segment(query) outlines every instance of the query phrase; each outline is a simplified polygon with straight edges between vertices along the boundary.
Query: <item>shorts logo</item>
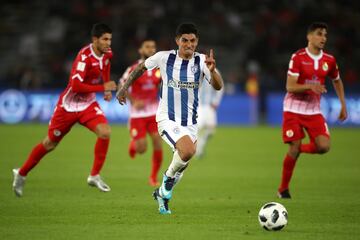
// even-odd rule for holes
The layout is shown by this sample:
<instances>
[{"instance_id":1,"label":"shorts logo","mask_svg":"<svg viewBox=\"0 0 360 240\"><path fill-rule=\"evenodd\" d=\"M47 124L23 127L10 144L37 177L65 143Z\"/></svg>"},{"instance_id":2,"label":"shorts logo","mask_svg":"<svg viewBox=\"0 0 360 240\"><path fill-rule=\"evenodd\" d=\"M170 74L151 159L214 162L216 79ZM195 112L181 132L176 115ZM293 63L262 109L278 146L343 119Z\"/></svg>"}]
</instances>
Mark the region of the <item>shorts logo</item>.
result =
<instances>
[{"instance_id":1,"label":"shorts logo","mask_svg":"<svg viewBox=\"0 0 360 240\"><path fill-rule=\"evenodd\" d=\"M180 131L179 127L174 127L173 131L175 134L179 134L180 132Z\"/></svg>"},{"instance_id":2,"label":"shorts logo","mask_svg":"<svg viewBox=\"0 0 360 240\"><path fill-rule=\"evenodd\" d=\"M136 137L138 134L138 133L137 129L133 128L132 130L131 128L131 135L132 137Z\"/></svg>"},{"instance_id":3,"label":"shorts logo","mask_svg":"<svg viewBox=\"0 0 360 240\"><path fill-rule=\"evenodd\" d=\"M96 111L96 115L103 115L103 112L100 108L96 107L93 109Z\"/></svg>"},{"instance_id":4,"label":"shorts logo","mask_svg":"<svg viewBox=\"0 0 360 240\"><path fill-rule=\"evenodd\" d=\"M294 135L294 134L293 130L287 130L286 132L286 136L289 137L293 137Z\"/></svg>"},{"instance_id":5,"label":"shorts logo","mask_svg":"<svg viewBox=\"0 0 360 240\"><path fill-rule=\"evenodd\" d=\"M61 135L61 131L56 129L56 130L53 131L54 136L59 137Z\"/></svg>"}]
</instances>

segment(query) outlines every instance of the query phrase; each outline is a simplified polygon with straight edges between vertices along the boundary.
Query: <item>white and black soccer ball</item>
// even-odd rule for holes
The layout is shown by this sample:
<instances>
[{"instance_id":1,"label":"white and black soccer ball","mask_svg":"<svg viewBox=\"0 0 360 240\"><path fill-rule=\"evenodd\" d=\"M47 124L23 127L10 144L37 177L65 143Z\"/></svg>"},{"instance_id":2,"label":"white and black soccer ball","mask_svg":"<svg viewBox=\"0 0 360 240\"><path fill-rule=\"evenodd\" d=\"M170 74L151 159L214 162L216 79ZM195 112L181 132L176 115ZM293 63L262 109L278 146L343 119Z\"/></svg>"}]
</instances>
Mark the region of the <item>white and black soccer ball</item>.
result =
<instances>
[{"instance_id":1,"label":"white and black soccer ball","mask_svg":"<svg viewBox=\"0 0 360 240\"><path fill-rule=\"evenodd\" d=\"M269 231L277 231L282 229L287 225L288 221L288 213L286 209L282 204L274 202L269 202L262 206L259 212L258 219L261 226L265 229Z\"/></svg>"}]
</instances>

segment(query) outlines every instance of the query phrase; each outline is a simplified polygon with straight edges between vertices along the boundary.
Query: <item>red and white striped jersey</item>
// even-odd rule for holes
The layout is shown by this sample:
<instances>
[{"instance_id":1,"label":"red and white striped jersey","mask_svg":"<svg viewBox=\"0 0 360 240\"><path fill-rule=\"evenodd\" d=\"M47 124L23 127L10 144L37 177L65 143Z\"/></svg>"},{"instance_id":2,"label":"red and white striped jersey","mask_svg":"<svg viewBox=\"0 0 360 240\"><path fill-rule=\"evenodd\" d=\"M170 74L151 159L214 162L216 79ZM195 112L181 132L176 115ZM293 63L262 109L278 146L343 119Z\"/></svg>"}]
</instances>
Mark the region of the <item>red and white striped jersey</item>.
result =
<instances>
[{"instance_id":1,"label":"red and white striped jersey","mask_svg":"<svg viewBox=\"0 0 360 240\"><path fill-rule=\"evenodd\" d=\"M73 63L67 87L61 94L58 102L58 106L63 107L66 111L71 112L76 112L85 110L89 105L96 101L96 91L103 91L103 87L101 85L105 82L110 81L110 68L112 55L112 51L110 50L99 57L95 54L91 43L80 50L78 54ZM79 81L82 83L90 85L97 85L99 86L98 90L91 92L76 92L72 89L73 81Z\"/></svg>"},{"instance_id":2,"label":"red and white striped jersey","mask_svg":"<svg viewBox=\"0 0 360 240\"><path fill-rule=\"evenodd\" d=\"M340 77L335 57L322 51L321 51L319 55L314 55L309 52L307 48L302 48L292 55L289 65L288 75L298 77L297 84L320 84L324 85L326 76L330 77L333 81L339 79ZM283 112L292 112L307 115L312 115L321 113L320 104L321 95L317 94L310 90L300 93L287 93L283 103Z\"/></svg>"},{"instance_id":3,"label":"red and white striped jersey","mask_svg":"<svg viewBox=\"0 0 360 240\"><path fill-rule=\"evenodd\" d=\"M130 105L130 118L139 118L152 116L156 114L158 108L159 102L159 98L158 94L159 92L159 86L161 82L160 69L151 69L153 70L148 70L143 73L131 86L128 90L130 97L135 100L141 100L145 102L144 108L140 109L136 109L134 106ZM120 79L121 84L125 83L129 75L143 60L139 60L131 66L126 69L126 70Z\"/></svg>"}]
</instances>

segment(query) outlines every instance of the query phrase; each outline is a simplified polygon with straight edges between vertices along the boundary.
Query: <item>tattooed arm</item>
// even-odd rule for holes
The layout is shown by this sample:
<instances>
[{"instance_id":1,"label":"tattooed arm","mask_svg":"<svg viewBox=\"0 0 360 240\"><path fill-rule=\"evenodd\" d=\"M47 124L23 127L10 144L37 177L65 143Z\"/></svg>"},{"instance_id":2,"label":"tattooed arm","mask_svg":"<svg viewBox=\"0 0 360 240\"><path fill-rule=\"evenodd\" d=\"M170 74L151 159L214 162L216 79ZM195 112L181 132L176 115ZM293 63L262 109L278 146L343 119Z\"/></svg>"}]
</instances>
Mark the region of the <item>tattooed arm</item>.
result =
<instances>
[{"instance_id":1,"label":"tattooed arm","mask_svg":"<svg viewBox=\"0 0 360 240\"><path fill-rule=\"evenodd\" d=\"M146 68L144 62L143 62L137 66L130 74L128 78L125 83L121 86L119 88L116 94L116 97L121 105L125 104L126 102L126 93L128 88L132 85L134 81L142 75L146 70Z\"/></svg>"}]
</instances>

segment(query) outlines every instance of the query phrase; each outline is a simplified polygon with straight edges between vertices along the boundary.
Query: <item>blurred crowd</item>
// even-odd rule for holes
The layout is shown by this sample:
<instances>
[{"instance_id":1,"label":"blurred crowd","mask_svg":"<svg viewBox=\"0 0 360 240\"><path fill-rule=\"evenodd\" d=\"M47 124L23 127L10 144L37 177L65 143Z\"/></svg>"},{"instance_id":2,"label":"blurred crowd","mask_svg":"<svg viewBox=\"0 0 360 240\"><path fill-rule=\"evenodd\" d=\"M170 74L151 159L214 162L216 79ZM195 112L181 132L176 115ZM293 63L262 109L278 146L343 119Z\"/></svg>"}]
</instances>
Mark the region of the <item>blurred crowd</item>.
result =
<instances>
[{"instance_id":1,"label":"blurred crowd","mask_svg":"<svg viewBox=\"0 0 360 240\"><path fill-rule=\"evenodd\" d=\"M158 50L166 50L176 48L174 37L176 26L183 21L191 21L198 25L200 32L200 44L198 50L205 53L214 48L218 66L225 80L227 94L246 92L264 97L269 91L284 91L287 67L291 54L298 49L306 46L306 28L312 21L323 21L329 24L327 51L336 56L347 92L360 92L359 75L360 47L360 2L349 0L336 1L332 0L297 0L289 1L273 0L231 1L219 0L197 1L190 0L174 1L157 0L153 1L138 0L134 1L75 0L71 1L41 0L31 1L8 1L2 2L0 18L0 63L0 88L17 88L27 90L36 90L62 88L66 86L72 62L79 49L90 41L90 29L94 22L105 22L113 28L113 40L112 47L114 54L112 66L112 79L117 80L128 65L138 58L137 49L142 39L149 37L157 40Z\"/></svg>"}]
</instances>

